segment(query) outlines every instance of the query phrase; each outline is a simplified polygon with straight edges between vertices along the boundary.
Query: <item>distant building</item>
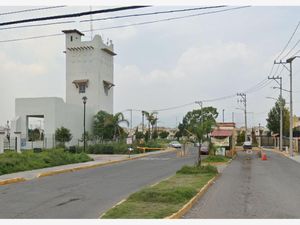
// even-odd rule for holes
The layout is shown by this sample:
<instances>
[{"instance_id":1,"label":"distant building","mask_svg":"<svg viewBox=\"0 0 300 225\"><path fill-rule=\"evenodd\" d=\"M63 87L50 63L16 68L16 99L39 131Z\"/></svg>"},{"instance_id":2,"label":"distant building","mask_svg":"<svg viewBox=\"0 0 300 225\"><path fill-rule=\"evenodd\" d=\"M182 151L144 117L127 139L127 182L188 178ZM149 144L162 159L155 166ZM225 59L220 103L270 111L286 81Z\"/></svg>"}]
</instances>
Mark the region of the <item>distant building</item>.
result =
<instances>
[{"instance_id":1,"label":"distant building","mask_svg":"<svg viewBox=\"0 0 300 225\"><path fill-rule=\"evenodd\" d=\"M217 125L210 135L211 136L211 140L214 145L221 148L225 148L225 150L228 150L233 149L236 143L236 139L237 135L236 131L235 124L234 122L227 122L225 123L217 123Z\"/></svg>"},{"instance_id":2,"label":"distant building","mask_svg":"<svg viewBox=\"0 0 300 225\"><path fill-rule=\"evenodd\" d=\"M11 122L11 133L17 132L21 132L22 144L27 142L23 140L28 140L28 123L30 117L40 118L44 118L44 138L46 142L44 147L52 147L54 144L54 138L55 130L63 126L69 129L73 136L70 145L78 144L78 140L82 138L83 130L83 96L87 96L86 113L86 130L91 132L93 116L101 109L109 113L113 113L113 58L116 54L114 52L114 47L111 41L105 44L98 34L90 41L81 41L83 34L77 30L64 30L66 47L64 52L66 55L66 102L61 98L55 97L33 98L17 98L15 101L15 117ZM31 146L21 146L27 148Z\"/></svg>"}]
</instances>

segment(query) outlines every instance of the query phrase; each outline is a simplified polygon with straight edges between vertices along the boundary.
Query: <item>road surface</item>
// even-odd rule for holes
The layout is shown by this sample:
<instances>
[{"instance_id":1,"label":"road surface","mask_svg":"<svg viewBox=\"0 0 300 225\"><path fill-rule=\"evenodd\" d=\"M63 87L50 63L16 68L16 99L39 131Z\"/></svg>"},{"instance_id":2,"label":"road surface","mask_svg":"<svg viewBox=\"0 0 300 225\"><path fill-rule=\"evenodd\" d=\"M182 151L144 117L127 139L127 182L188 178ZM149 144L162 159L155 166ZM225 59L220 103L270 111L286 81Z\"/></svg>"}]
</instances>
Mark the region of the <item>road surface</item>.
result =
<instances>
[{"instance_id":1,"label":"road surface","mask_svg":"<svg viewBox=\"0 0 300 225\"><path fill-rule=\"evenodd\" d=\"M289 218L300 218L300 163L294 161L278 154L267 151L268 161L263 161L255 155L250 156L243 152L239 152L238 156L224 171L224 172L205 194L183 218L209 218L213 219L226 218L272 218L276 219Z\"/></svg>"},{"instance_id":2,"label":"road surface","mask_svg":"<svg viewBox=\"0 0 300 225\"><path fill-rule=\"evenodd\" d=\"M147 157L111 165L90 169L81 170L73 173L67 173L33 180L22 183L0 186L0 218L97 218L105 211L130 194L147 185L150 185L173 174L185 164L195 164L195 155L191 154L185 157L177 157L175 152L155 156L153 155ZM189 152L195 152L191 148Z\"/></svg>"}]
</instances>

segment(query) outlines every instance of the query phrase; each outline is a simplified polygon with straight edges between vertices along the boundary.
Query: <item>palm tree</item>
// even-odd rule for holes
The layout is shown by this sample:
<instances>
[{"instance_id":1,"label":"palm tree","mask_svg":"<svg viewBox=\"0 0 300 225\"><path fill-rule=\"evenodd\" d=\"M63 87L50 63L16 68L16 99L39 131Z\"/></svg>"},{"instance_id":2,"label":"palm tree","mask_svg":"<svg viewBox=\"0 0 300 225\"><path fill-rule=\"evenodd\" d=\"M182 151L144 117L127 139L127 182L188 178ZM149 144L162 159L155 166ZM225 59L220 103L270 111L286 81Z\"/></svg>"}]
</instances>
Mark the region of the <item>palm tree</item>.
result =
<instances>
[{"instance_id":1,"label":"palm tree","mask_svg":"<svg viewBox=\"0 0 300 225\"><path fill-rule=\"evenodd\" d=\"M123 128L119 125L122 123L126 123L128 127L129 125L129 121L125 119L123 113L119 112L114 115L110 115L110 117L108 117L107 122L106 120L107 125L112 126L113 130L114 130L113 139L114 140L116 140L116 136L117 137L121 136L121 131L123 131Z\"/></svg>"},{"instance_id":2,"label":"palm tree","mask_svg":"<svg viewBox=\"0 0 300 225\"><path fill-rule=\"evenodd\" d=\"M148 130L149 134L150 134L154 133L153 132L153 128L155 124L156 124L158 119L157 116L154 116L158 113L156 112L151 112L151 113L144 111L144 113L146 117L146 118L148 121ZM151 126L151 133L150 132L150 124ZM151 138L151 135L150 136Z\"/></svg>"}]
</instances>

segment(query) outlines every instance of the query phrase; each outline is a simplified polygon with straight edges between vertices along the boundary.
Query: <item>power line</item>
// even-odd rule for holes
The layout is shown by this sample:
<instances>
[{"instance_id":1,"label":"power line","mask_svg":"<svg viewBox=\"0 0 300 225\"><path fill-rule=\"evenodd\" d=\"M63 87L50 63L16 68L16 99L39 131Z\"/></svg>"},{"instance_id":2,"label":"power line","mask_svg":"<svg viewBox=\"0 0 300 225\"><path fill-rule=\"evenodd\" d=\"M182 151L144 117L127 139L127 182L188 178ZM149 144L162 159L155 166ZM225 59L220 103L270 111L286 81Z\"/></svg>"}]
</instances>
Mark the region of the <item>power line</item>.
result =
<instances>
[{"instance_id":1,"label":"power line","mask_svg":"<svg viewBox=\"0 0 300 225\"><path fill-rule=\"evenodd\" d=\"M222 12L236 10L244 8L250 7L252 6L240 6L242 7L237 7L228 9L212 11L208 12L201 13L189 15L184 16L172 17L164 19L148 21L138 23L134 23L125 25L121 25L109 27L101 28L97 29L93 29L96 31L97 30L106 30L119 28L123 28L133 26L137 26L141 25L152 24L160 22L170 21L175 20L187 18L199 16L210 14L214 14Z\"/></svg>"},{"instance_id":2,"label":"power line","mask_svg":"<svg viewBox=\"0 0 300 225\"><path fill-rule=\"evenodd\" d=\"M80 13L64 14L60 15L43 17L26 19L22 20L11 21L5 22L0 23L0 26L12 25L13 24L24 23L41 21L59 19L68 18L79 17L94 14L106 13L119 11L136 9L141 8L148 7L150 6L125 6L127 7L122 7L107 9L98 10L81 12Z\"/></svg>"},{"instance_id":3,"label":"power line","mask_svg":"<svg viewBox=\"0 0 300 225\"><path fill-rule=\"evenodd\" d=\"M240 6L242 7L237 7L228 9L213 11L195 14L185 16L175 17L168 18L160 20L148 21L139 23L135 23L126 25L124 25L109 27L94 29L92 30L94 31L105 30L118 28L122 28L132 26L149 24L167 21L176 20L191 17L199 16L209 14L213 14L221 12L235 10L243 8L249 7L251 6ZM0 40L0 43L13 42L20 41L37 39L51 37L64 35L60 33L57 34L43 35L38 36L34 36L23 38L19 38L4 40ZM85 30L80 32L84 32L82 33L90 32L90 30Z\"/></svg>"},{"instance_id":4,"label":"power line","mask_svg":"<svg viewBox=\"0 0 300 225\"><path fill-rule=\"evenodd\" d=\"M48 23L38 24L28 25L18 26L10 27L0 28L0 30L8 30L13 29L24 28L37 27L42 26L55 25L66 24L70 23L74 23L76 21L65 21L63 22L56 22Z\"/></svg>"},{"instance_id":5,"label":"power line","mask_svg":"<svg viewBox=\"0 0 300 225\"><path fill-rule=\"evenodd\" d=\"M174 10L160 11L156 12L144 13L135 14L127 15L117 16L109 17L94 19L81 20L80 22L100 21L115 19L125 18L134 17L144 16L153 15L161 14L172 13L180 12L193 11L197 10L210 9L215 8L228 7L225 5L221 5L217 6L202 7L192 8L184 9Z\"/></svg>"},{"instance_id":6,"label":"power line","mask_svg":"<svg viewBox=\"0 0 300 225\"><path fill-rule=\"evenodd\" d=\"M36 11L47 10L49 9L62 8L67 6L63 5L61 6L53 6L38 8L26 9L24 10L14 11L2 13L0 13L0 16L7 15L22 13Z\"/></svg>"},{"instance_id":7,"label":"power line","mask_svg":"<svg viewBox=\"0 0 300 225\"><path fill-rule=\"evenodd\" d=\"M275 61L278 60L278 59L283 53L287 48L289 44L293 38L296 32L297 31L300 24L300 23L299 21L295 29L287 43L280 53L275 60Z\"/></svg>"},{"instance_id":8,"label":"power line","mask_svg":"<svg viewBox=\"0 0 300 225\"><path fill-rule=\"evenodd\" d=\"M282 59L287 57L297 46L300 42L300 38L296 43L284 57L282 57Z\"/></svg>"}]
</instances>

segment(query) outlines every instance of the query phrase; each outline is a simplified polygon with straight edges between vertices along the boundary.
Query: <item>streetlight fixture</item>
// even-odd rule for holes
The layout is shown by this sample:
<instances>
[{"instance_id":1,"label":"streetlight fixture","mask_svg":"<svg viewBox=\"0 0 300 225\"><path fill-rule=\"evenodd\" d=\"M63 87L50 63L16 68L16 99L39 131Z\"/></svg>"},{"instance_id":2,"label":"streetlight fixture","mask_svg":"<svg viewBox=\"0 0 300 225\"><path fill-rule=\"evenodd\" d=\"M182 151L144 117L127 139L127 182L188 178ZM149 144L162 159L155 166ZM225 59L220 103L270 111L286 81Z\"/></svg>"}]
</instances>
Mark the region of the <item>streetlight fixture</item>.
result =
<instances>
[{"instance_id":1,"label":"streetlight fixture","mask_svg":"<svg viewBox=\"0 0 300 225\"><path fill-rule=\"evenodd\" d=\"M84 133L83 137L84 141L83 139L84 143L84 153L86 150L86 136L85 123L86 111L86 107L87 97L85 96L81 99L83 100L84 108L84 117L83 121L84 131L83 135Z\"/></svg>"}]
</instances>

